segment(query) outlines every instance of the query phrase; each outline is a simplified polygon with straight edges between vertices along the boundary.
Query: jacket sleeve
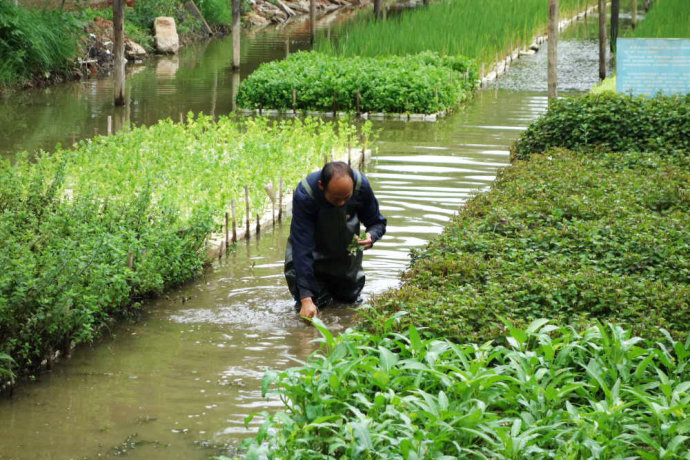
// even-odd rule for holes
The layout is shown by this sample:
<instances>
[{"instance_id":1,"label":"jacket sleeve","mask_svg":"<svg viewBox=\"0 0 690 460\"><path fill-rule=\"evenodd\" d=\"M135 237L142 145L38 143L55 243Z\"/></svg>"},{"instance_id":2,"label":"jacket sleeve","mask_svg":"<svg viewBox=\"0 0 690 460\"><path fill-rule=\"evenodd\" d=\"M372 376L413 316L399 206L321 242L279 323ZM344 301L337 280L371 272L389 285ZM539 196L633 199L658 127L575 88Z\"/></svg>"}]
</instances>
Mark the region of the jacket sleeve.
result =
<instances>
[{"instance_id":1,"label":"jacket sleeve","mask_svg":"<svg viewBox=\"0 0 690 460\"><path fill-rule=\"evenodd\" d=\"M379 206L368 179L362 174L362 182L360 190L360 206L358 212L359 219L364 225L367 232L371 234L374 242L380 239L386 232L387 219L380 213Z\"/></svg>"},{"instance_id":2,"label":"jacket sleeve","mask_svg":"<svg viewBox=\"0 0 690 460\"><path fill-rule=\"evenodd\" d=\"M313 253L315 249L315 232L317 213L314 199L307 194L300 185L295 192L293 199L292 219L290 232L293 254L293 261L296 273L300 299L317 295L319 288L314 273L314 264Z\"/></svg>"}]
</instances>

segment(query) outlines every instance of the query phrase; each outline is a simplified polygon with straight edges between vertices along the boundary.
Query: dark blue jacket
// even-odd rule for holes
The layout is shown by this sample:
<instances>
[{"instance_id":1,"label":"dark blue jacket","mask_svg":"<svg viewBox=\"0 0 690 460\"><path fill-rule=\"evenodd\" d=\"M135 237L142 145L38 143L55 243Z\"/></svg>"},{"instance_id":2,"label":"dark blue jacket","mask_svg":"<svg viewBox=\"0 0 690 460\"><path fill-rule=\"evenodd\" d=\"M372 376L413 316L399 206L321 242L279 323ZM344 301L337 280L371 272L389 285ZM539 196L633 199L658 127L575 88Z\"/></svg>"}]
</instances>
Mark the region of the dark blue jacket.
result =
<instances>
[{"instance_id":1,"label":"dark blue jacket","mask_svg":"<svg viewBox=\"0 0 690 460\"><path fill-rule=\"evenodd\" d=\"M293 198L292 219L290 235L293 253L294 266L297 276L297 281L300 293L300 298L311 297L318 293L319 289L314 273L314 262L313 253L315 249L315 231L319 207L324 206L333 207L323 198L323 194L318 185L322 171L317 171L307 176L307 181L311 187L314 197L310 196L300 182L296 189ZM387 219L379 212L379 205L368 180L361 172L362 178L358 199L357 216L375 242L385 234Z\"/></svg>"}]
</instances>

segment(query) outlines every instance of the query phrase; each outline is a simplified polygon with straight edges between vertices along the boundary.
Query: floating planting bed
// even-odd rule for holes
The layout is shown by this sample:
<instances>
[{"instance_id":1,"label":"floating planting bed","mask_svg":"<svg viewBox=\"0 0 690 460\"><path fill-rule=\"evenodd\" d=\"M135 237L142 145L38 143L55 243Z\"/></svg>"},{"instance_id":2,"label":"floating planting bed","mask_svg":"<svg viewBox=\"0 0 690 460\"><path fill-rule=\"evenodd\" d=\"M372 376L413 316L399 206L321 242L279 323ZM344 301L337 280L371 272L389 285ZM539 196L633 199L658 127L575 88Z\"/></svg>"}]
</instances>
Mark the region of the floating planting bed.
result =
<instances>
[{"instance_id":1,"label":"floating planting bed","mask_svg":"<svg viewBox=\"0 0 690 460\"><path fill-rule=\"evenodd\" d=\"M461 57L442 57L435 53L428 52L410 56L398 56L371 58L356 57L348 58L334 57L315 52L298 52L284 60L263 64L241 84L237 99L238 107L265 115L328 114L341 117L345 112L362 114L363 118L382 118L395 115L396 118L433 121L447 112L460 102L469 98L477 83L477 70L472 61Z\"/></svg>"},{"instance_id":2,"label":"floating planting bed","mask_svg":"<svg viewBox=\"0 0 690 460\"><path fill-rule=\"evenodd\" d=\"M350 151L353 159L362 155L361 149L353 153L361 135L369 134L368 124L359 131L346 120L330 124L317 119L287 120L275 123L263 118L238 123L226 117L214 122L209 116L190 116L183 125L164 120L151 128L142 127L80 142L75 148L30 158L26 154L12 163L5 161L0 166L0 379L7 380L9 369L18 374L36 371L59 352L67 353L74 344L90 341L110 318L137 308L141 299L197 275L207 259L206 248L210 235L227 231L226 219L233 209L238 228L271 210L269 194L280 201L282 188L292 188L298 180L333 156Z\"/></svg>"}]
</instances>

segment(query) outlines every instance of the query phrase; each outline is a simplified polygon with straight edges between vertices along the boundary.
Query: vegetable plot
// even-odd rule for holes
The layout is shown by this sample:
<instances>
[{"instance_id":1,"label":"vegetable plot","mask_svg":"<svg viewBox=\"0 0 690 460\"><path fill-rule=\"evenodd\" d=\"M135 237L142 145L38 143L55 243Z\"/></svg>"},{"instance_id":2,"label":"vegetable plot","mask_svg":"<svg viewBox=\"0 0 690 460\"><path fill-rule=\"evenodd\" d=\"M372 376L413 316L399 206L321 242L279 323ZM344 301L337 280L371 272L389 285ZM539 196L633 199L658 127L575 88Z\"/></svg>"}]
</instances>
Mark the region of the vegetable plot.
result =
<instances>
[{"instance_id":1,"label":"vegetable plot","mask_svg":"<svg viewBox=\"0 0 690 460\"><path fill-rule=\"evenodd\" d=\"M475 87L478 76L476 65L470 60L460 57L442 57L435 53L427 52L409 56L375 57L334 57L315 52L298 52L284 60L263 64L242 83L239 90L237 102L240 107L251 109L313 110L327 112L339 111L356 112L419 113L431 114L450 109L460 101L467 99Z\"/></svg>"}]
</instances>

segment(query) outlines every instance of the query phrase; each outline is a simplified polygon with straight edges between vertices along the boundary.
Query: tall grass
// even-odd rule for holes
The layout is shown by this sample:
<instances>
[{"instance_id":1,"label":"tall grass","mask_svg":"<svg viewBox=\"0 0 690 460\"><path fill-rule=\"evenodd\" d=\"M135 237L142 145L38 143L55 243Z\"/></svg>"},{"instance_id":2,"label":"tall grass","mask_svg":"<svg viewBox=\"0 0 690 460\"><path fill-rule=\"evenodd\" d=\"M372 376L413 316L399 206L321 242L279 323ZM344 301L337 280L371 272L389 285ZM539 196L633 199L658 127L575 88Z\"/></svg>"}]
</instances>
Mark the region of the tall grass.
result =
<instances>
[{"instance_id":1,"label":"tall grass","mask_svg":"<svg viewBox=\"0 0 690 460\"><path fill-rule=\"evenodd\" d=\"M20 83L36 75L68 71L69 61L75 56L77 49L77 36L80 24L73 16L55 11L45 11L26 9L18 7L8 0L0 0L0 87Z\"/></svg>"},{"instance_id":2,"label":"tall grass","mask_svg":"<svg viewBox=\"0 0 690 460\"><path fill-rule=\"evenodd\" d=\"M413 54L428 50L447 55L463 55L484 63L494 63L497 54L503 57L512 46L527 45L537 32L544 32L548 23L548 2L540 0L442 0L425 7L400 14L385 21L375 21L371 16L363 17L338 29L333 40L328 40L323 34L317 38L316 49L327 53L350 56L371 56ZM585 0L561 0L561 16L565 17L585 7ZM595 3L590 0L589 5Z\"/></svg>"},{"instance_id":3,"label":"tall grass","mask_svg":"<svg viewBox=\"0 0 690 460\"><path fill-rule=\"evenodd\" d=\"M645 18L635 30L630 32L628 36L639 37L676 38L690 38L690 2L687 0L657 0L649 11Z\"/></svg>"}]
</instances>

